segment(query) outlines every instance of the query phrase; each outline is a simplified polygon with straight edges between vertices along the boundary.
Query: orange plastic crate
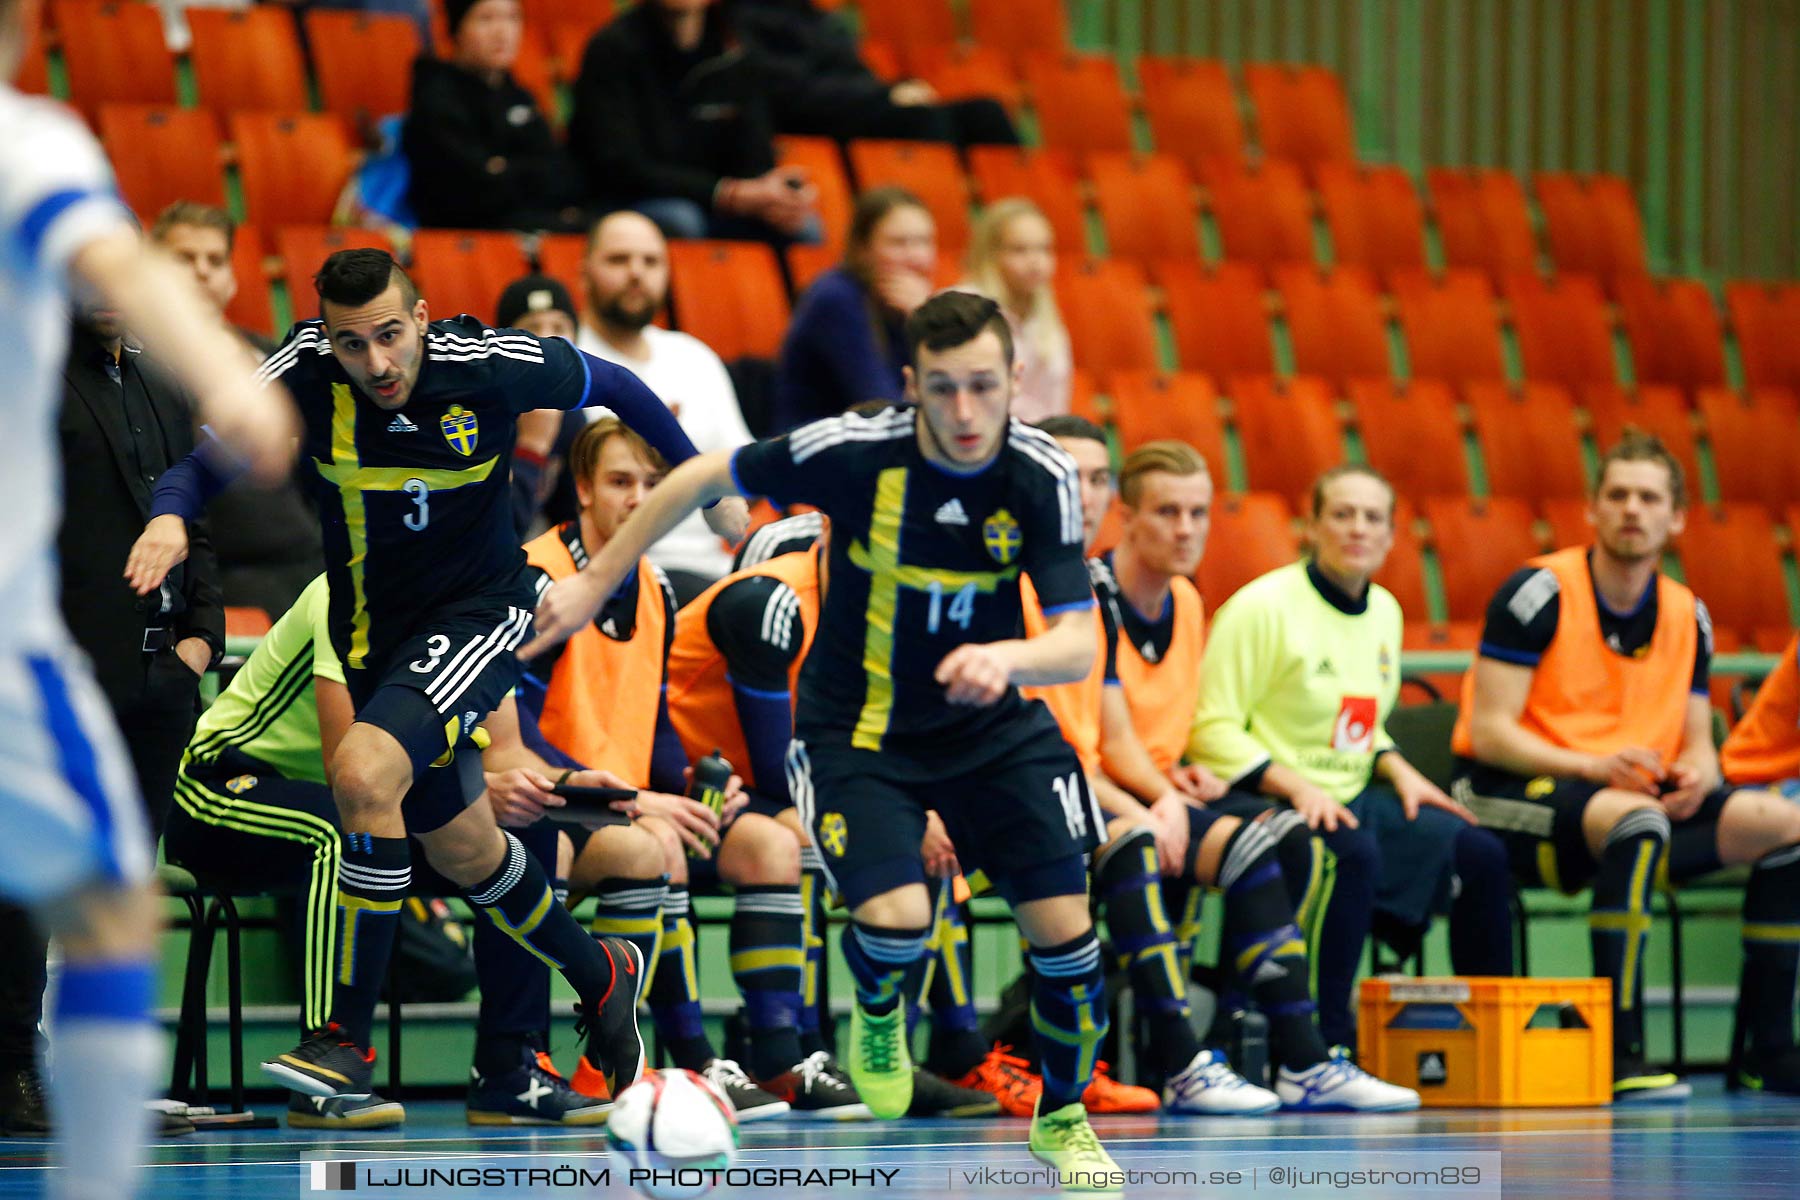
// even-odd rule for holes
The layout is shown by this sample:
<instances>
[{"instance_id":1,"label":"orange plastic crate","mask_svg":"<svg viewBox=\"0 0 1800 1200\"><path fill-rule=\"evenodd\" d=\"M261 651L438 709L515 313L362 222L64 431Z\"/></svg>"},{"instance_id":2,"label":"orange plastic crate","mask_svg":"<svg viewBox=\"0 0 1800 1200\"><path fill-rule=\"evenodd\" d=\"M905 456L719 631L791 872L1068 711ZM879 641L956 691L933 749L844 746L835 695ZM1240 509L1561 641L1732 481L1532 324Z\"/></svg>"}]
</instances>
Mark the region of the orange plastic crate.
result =
<instances>
[{"instance_id":1,"label":"orange plastic crate","mask_svg":"<svg viewBox=\"0 0 1800 1200\"><path fill-rule=\"evenodd\" d=\"M1382 1079L1418 1090L1426 1107L1534 1107L1607 1105L1612 1095L1612 1015L1610 979L1544 979L1460 977L1419 979L1392 977L1365 980L1361 985L1358 1064ZM1586 1028L1561 1028L1564 1006L1570 1006Z\"/></svg>"}]
</instances>

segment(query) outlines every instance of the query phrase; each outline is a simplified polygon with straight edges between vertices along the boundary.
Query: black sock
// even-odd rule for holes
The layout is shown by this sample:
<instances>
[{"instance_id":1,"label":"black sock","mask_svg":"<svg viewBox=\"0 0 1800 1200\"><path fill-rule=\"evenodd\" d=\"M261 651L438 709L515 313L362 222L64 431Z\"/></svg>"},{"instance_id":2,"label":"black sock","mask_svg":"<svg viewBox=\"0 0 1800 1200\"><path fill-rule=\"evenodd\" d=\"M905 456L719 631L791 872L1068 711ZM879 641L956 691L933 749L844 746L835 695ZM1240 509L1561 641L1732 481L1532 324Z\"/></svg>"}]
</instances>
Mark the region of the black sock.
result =
<instances>
[{"instance_id":1,"label":"black sock","mask_svg":"<svg viewBox=\"0 0 1800 1200\"><path fill-rule=\"evenodd\" d=\"M1293 915L1272 835L1254 823L1246 823L1233 833L1222 856L1217 883L1225 898L1221 956L1233 976L1232 990L1249 993L1268 1021L1272 1041L1282 1064L1297 1070L1325 1060L1328 1051L1317 1026L1303 939Z\"/></svg>"},{"instance_id":2,"label":"black sock","mask_svg":"<svg viewBox=\"0 0 1800 1200\"><path fill-rule=\"evenodd\" d=\"M1458 889L1450 913L1450 949L1454 973L1466 976L1509 976L1513 974L1510 868L1505 847L1494 832L1475 826L1465 826L1458 831L1453 850Z\"/></svg>"},{"instance_id":3,"label":"black sock","mask_svg":"<svg viewBox=\"0 0 1800 1200\"><path fill-rule=\"evenodd\" d=\"M660 955L663 922L661 912L668 890L667 876L659 875L652 877L605 877L595 888L596 905L595 914L589 928L594 937L613 936L631 942L643 954L646 976L645 989L653 986Z\"/></svg>"},{"instance_id":4,"label":"black sock","mask_svg":"<svg viewBox=\"0 0 1800 1200\"><path fill-rule=\"evenodd\" d=\"M663 922L659 962L648 993L648 1002L658 1031L675 1066L698 1071L715 1054L704 1029L698 991L695 936L689 916L690 900L686 883L669 883L662 908Z\"/></svg>"},{"instance_id":5,"label":"black sock","mask_svg":"<svg viewBox=\"0 0 1800 1200\"><path fill-rule=\"evenodd\" d=\"M1592 888L1592 907L1589 918L1594 974L1612 979L1614 1000L1614 1062L1641 1061L1644 1055L1643 1013L1643 952L1650 924L1650 897L1671 827L1667 814L1658 807L1634 808L1618 821L1607 837Z\"/></svg>"},{"instance_id":6,"label":"black sock","mask_svg":"<svg viewBox=\"0 0 1800 1200\"><path fill-rule=\"evenodd\" d=\"M924 929L890 928L854 921L843 942L843 955L855 982L857 1002L869 1015L882 1016L892 1012L901 1001L906 975L923 953L928 931Z\"/></svg>"},{"instance_id":7,"label":"black sock","mask_svg":"<svg viewBox=\"0 0 1800 1200\"><path fill-rule=\"evenodd\" d=\"M1201 1047L1192 1026L1185 979L1181 974L1174 930L1166 912L1153 831L1141 826L1129 831L1103 850L1094 867L1095 882L1114 951L1128 971L1139 1009L1150 1023L1149 1047L1165 1074L1187 1067Z\"/></svg>"},{"instance_id":8,"label":"black sock","mask_svg":"<svg viewBox=\"0 0 1800 1200\"><path fill-rule=\"evenodd\" d=\"M1045 1115L1079 1101L1093 1076L1098 1050L1109 1028L1109 1016L1105 1001L1104 975L1098 938L1091 930L1058 946L1030 950L1028 956L1033 968L1031 1018L1039 1053L1043 1086L1038 1112Z\"/></svg>"},{"instance_id":9,"label":"black sock","mask_svg":"<svg viewBox=\"0 0 1800 1200\"><path fill-rule=\"evenodd\" d=\"M1356 1046L1356 1024L1352 1009L1352 995L1370 929L1381 860L1378 844L1368 830L1343 828L1323 836L1325 852L1319 867L1320 880L1315 897L1307 897L1320 914L1313 927L1300 926L1308 935L1306 948L1316 977L1312 993L1317 1003L1319 1030L1328 1045Z\"/></svg>"},{"instance_id":10,"label":"black sock","mask_svg":"<svg viewBox=\"0 0 1800 1200\"><path fill-rule=\"evenodd\" d=\"M398 928L401 902L412 881L408 838L379 838L367 833L345 833L338 880L337 931L338 958L331 1018L359 1048L368 1048L372 1037L373 1015L386 974Z\"/></svg>"},{"instance_id":11,"label":"black sock","mask_svg":"<svg viewBox=\"0 0 1800 1200\"><path fill-rule=\"evenodd\" d=\"M520 1066L527 1050L535 1049L533 1035L522 1033L500 1033L478 1032L474 1055L475 1070L485 1077L503 1075Z\"/></svg>"},{"instance_id":12,"label":"black sock","mask_svg":"<svg viewBox=\"0 0 1800 1200\"><path fill-rule=\"evenodd\" d=\"M802 898L797 887L786 885L737 886L730 930L730 959L732 972L743 997L750 1036L750 1074L757 1079L771 1079L792 1068L801 1061L798 1027L805 963Z\"/></svg>"},{"instance_id":13,"label":"black sock","mask_svg":"<svg viewBox=\"0 0 1800 1200\"><path fill-rule=\"evenodd\" d=\"M1788 845L1766 855L1756 863L1746 889L1743 913L1743 1004L1752 1053L1762 1058L1794 1048L1794 1000L1800 975L1800 845Z\"/></svg>"}]
</instances>

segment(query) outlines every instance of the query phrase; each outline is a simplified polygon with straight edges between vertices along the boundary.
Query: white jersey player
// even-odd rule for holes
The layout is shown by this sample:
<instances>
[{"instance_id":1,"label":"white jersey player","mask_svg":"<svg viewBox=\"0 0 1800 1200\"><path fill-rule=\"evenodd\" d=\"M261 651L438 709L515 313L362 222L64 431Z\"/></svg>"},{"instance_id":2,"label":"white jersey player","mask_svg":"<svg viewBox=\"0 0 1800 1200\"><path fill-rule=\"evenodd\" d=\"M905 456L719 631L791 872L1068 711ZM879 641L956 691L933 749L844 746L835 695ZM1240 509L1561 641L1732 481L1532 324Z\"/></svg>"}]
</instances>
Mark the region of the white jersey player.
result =
<instances>
[{"instance_id":1,"label":"white jersey player","mask_svg":"<svg viewBox=\"0 0 1800 1200\"><path fill-rule=\"evenodd\" d=\"M157 905L148 883L154 857L132 770L103 698L60 620L54 541L61 510L56 426L72 288L121 313L129 329L156 348L194 394L202 414L265 481L281 478L291 453L294 422L284 395L258 392L243 353L203 305L184 274L144 250L97 143L75 117L53 101L20 95L10 84L36 18L37 0L0 0L0 375L6 434L0 441L0 582L0 771L0 894L26 904L60 942L65 961L52 1023L57 1069L50 1091L52 1122L61 1142L48 1192L59 1200L119 1200L128 1197L147 1119L144 1103L161 1060L160 1035L151 1020Z\"/></svg>"}]
</instances>

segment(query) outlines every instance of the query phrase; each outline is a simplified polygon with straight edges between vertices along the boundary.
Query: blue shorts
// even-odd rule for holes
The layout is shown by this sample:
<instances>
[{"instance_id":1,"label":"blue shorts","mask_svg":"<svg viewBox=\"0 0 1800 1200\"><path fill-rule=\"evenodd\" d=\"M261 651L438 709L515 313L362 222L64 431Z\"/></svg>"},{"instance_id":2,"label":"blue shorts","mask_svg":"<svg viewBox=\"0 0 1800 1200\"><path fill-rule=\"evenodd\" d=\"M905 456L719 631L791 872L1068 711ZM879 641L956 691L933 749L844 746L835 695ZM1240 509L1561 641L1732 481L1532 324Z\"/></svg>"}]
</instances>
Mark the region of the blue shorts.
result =
<instances>
[{"instance_id":1,"label":"blue shorts","mask_svg":"<svg viewBox=\"0 0 1800 1200\"><path fill-rule=\"evenodd\" d=\"M0 655L0 790L0 894L28 906L42 905L93 885L129 886L148 880L154 868L153 846L132 765L84 656L71 646Z\"/></svg>"}]
</instances>

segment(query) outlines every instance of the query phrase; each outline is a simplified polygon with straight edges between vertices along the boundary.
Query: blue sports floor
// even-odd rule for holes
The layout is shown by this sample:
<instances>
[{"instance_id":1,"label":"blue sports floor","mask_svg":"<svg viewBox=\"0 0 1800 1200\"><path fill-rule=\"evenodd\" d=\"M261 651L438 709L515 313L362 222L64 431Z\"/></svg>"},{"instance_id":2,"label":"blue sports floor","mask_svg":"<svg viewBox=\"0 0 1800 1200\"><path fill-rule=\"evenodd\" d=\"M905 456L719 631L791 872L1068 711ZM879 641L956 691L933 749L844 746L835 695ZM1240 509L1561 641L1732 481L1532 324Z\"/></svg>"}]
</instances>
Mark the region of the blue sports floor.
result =
<instances>
[{"instance_id":1,"label":"blue sports floor","mask_svg":"<svg viewBox=\"0 0 1800 1200\"><path fill-rule=\"evenodd\" d=\"M1386 1116L1330 1116L1233 1119L1112 1117L1094 1122L1121 1166L1150 1176L1124 1189L1126 1195L1145 1197L1327 1196L1360 1200L1391 1197L1616 1197L1631 1200L1800 1196L1800 1099L1725 1094L1717 1077L1700 1077L1687 1105L1578 1110L1438 1111ZM303 1155L358 1161L367 1171L356 1193L401 1197L630 1196L623 1163L589 1133L469 1130L459 1103L413 1103L405 1130L344 1137L284 1130L198 1134L156 1145L143 1197L228 1200L320 1195ZM997 1173L1033 1167L1023 1149L1024 1121L989 1119L873 1123L763 1122L746 1128L736 1167L765 1172L736 1185L723 1181L711 1195L793 1198L837 1194L931 1196L1048 1194L1044 1186ZM610 1172L606 1186L391 1186L394 1159L383 1152L442 1168L563 1168ZM0 1199L35 1197L43 1192L45 1142L0 1141ZM774 1177L770 1167L821 1172Z\"/></svg>"}]
</instances>

